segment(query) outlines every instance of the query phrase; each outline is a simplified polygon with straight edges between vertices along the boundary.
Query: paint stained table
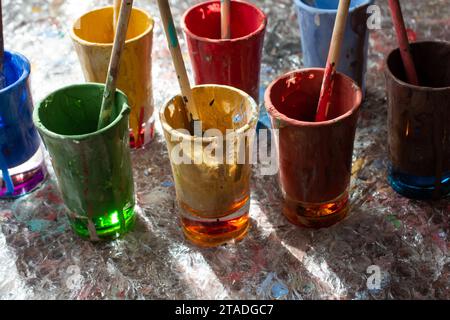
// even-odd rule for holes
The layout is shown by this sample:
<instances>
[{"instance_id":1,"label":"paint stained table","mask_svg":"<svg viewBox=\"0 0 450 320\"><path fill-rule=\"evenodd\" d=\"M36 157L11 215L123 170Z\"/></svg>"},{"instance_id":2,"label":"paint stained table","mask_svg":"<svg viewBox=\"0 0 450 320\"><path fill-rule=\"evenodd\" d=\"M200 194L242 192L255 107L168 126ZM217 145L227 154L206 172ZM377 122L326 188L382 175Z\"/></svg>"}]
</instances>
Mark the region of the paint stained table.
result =
<instances>
[{"instance_id":1,"label":"paint stained table","mask_svg":"<svg viewBox=\"0 0 450 320\"><path fill-rule=\"evenodd\" d=\"M436 202L418 202L399 197L388 185L386 179L387 155L387 114L382 65L383 58L395 44L394 32L387 9L387 0L375 1L382 6L381 30L371 30L367 94L357 132L354 160L350 216L331 228L316 231L298 228L289 224L281 214L281 199L276 176L261 176L256 165L252 182L251 229L248 237L242 242L213 249L198 249L184 240L178 223L174 188L167 151L160 129L151 145L132 154L139 212L138 222L134 232L119 240L109 243L93 244L80 239L70 230L52 169L48 182L31 195L16 200L0 202L0 298L71 299L172 299L181 298L214 299L224 298L313 299L337 298L343 299L426 298L450 299L450 201L446 199ZM32 62L32 86L35 102L61 86L84 80L68 33L72 20L84 12L109 1L45 0L4 0L6 48L22 52ZM263 59L261 92L275 76L302 66L299 33L292 0L253 0L270 15ZM405 17L411 17L409 25L419 40L432 39L450 40L450 0L412 0L403 2ZM157 108L179 91L166 45L155 2L137 0L135 5L145 8L155 17L156 23L153 56L154 97ZM380 288L367 287L370 265L381 270ZM172 1L174 14L178 22L186 8L201 1ZM187 59L186 45L182 42L184 53Z\"/></svg>"}]
</instances>

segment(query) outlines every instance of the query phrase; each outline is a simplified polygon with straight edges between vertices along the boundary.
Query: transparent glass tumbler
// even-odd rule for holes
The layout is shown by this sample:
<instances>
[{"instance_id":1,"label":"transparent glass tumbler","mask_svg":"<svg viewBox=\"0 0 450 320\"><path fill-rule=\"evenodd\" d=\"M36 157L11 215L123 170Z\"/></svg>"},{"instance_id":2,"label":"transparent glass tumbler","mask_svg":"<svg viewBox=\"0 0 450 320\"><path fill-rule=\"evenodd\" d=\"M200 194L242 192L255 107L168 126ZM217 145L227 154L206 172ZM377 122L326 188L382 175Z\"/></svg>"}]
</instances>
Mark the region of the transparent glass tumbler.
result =
<instances>
[{"instance_id":1,"label":"transparent glass tumbler","mask_svg":"<svg viewBox=\"0 0 450 320\"><path fill-rule=\"evenodd\" d=\"M59 188L68 211L68 216L74 231L82 237L93 241L116 238L126 233L133 227L135 219L134 208L135 203L133 178L130 159L128 118L130 110L126 96L121 92L117 92L109 124L98 131L97 126L104 88L102 84L90 83L66 87L52 93L41 102L34 111L33 119L43 139L51 157Z\"/></svg>"},{"instance_id":2,"label":"transparent glass tumbler","mask_svg":"<svg viewBox=\"0 0 450 320\"><path fill-rule=\"evenodd\" d=\"M267 89L265 99L268 112L271 118L273 128L276 132L275 142L277 147L279 163L279 176L280 184L284 197L284 204L283 213L292 223L302 226L316 228L327 227L343 219L348 213L349 188L350 184L354 141L362 94L361 90L352 79L340 73L336 73L332 99L327 121L314 122L324 72L324 68L310 68L297 70L284 75L274 81Z\"/></svg>"},{"instance_id":3,"label":"transparent glass tumbler","mask_svg":"<svg viewBox=\"0 0 450 320\"><path fill-rule=\"evenodd\" d=\"M45 180L46 170L39 135L33 124L32 117L33 104L29 84L30 64L24 56L18 53L6 51L4 57L4 67L3 71L4 81L0 88L0 198L12 198L24 195L34 190Z\"/></svg>"},{"instance_id":4,"label":"transparent glass tumbler","mask_svg":"<svg viewBox=\"0 0 450 320\"><path fill-rule=\"evenodd\" d=\"M154 20L146 11L133 7L130 19L125 46L122 55L117 87L127 95L131 109L130 116L130 146L135 149L142 147L151 141L154 136L154 110L152 86L152 52ZM88 82L104 83L106 78L113 45L114 36L113 19L114 11L113 6L94 9L84 14L76 20L71 31L71 36L85 77Z\"/></svg>"},{"instance_id":5,"label":"transparent glass tumbler","mask_svg":"<svg viewBox=\"0 0 450 320\"><path fill-rule=\"evenodd\" d=\"M201 119L193 125L188 121L182 97L178 96L171 99L160 112L160 117L167 143L181 216L181 224L186 238L200 246L216 246L232 240L241 240L246 234L249 227L250 181L251 175L251 155L257 121L258 107L254 99L244 92L231 87L218 85L201 85L193 88L193 95Z\"/></svg>"},{"instance_id":6,"label":"transparent glass tumbler","mask_svg":"<svg viewBox=\"0 0 450 320\"><path fill-rule=\"evenodd\" d=\"M267 23L267 18L263 11L251 2L232 0L230 4L231 8L230 23L230 39L221 39L221 22L220 1L215 0L199 3L189 8L182 17L182 28L185 33L196 84L218 84L231 86L242 90L249 94L258 102L260 93L260 72L264 40Z\"/></svg>"},{"instance_id":7,"label":"transparent glass tumbler","mask_svg":"<svg viewBox=\"0 0 450 320\"><path fill-rule=\"evenodd\" d=\"M450 195L450 70L450 42L429 41L412 43L411 50L419 78L420 86L415 86L407 83L399 49L394 50L387 56L385 72L388 103L388 131L390 164L388 180L393 189L401 195L415 199L439 199Z\"/></svg>"}]
</instances>

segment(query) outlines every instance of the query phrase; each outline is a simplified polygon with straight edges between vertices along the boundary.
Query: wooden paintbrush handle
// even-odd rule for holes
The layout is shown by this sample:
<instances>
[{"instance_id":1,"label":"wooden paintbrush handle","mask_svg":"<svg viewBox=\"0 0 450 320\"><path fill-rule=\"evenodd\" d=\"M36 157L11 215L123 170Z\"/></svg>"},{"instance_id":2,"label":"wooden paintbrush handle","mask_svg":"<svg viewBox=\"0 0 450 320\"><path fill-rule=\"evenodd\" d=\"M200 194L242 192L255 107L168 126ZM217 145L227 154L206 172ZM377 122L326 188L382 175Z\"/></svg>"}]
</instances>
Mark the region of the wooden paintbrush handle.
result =
<instances>
[{"instance_id":1,"label":"wooden paintbrush handle","mask_svg":"<svg viewBox=\"0 0 450 320\"><path fill-rule=\"evenodd\" d=\"M164 28L167 40L179 83L181 91L188 113L188 120L199 120L199 116L196 107L184 62L178 40L178 38L168 0L158 0L158 4Z\"/></svg>"},{"instance_id":2,"label":"wooden paintbrush handle","mask_svg":"<svg viewBox=\"0 0 450 320\"><path fill-rule=\"evenodd\" d=\"M120 11L122 0L114 0L114 4L113 23L114 34L116 33L117 29L117 25L119 20L120 12Z\"/></svg>"},{"instance_id":3,"label":"wooden paintbrush handle","mask_svg":"<svg viewBox=\"0 0 450 320\"><path fill-rule=\"evenodd\" d=\"M388 1L391 13L394 26L396 31L397 37L399 44L401 56L404 66L407 78L409 83L415 85L419 85L418 78L411 52L406 30L404 21L401 9L400 4L398 0L390 0Z\"/></svg>"},{"instance_id":4,"label":"wooden paintbrush handle","mask_svg":"<svg viewBox=\"0 0 450 320\"><path fill-rule=\"evenodd\" d=\"M326 121L328 116L328 112L331 104L331 100L333 92L335 73L336 75L336 70L340 57L343 39L345 32L348 13L350 5L350 0L340 0L332 37L330 45L329 53L324 73L324 76L321 89L319 101L316 114L316 121Z\"/></svg>"},{"instance_id":5,"label":"wooden paintbrush handle","mask_svg":"<svg viewBox=\"0 0 450 320\"><path fill-rule=\"evenodd\" d=\"M331 64L336 68L339 61L343 40L345 34L345 30L347 18L351 0L340 0L339 3L338 10L331 40L329 53L327 61Z\"/></svg>"},{"instance_id":6,"label":"wooden paintbrush handle","mask_svg":"<svg viewBox=\"0 0 450 320\"><path fill-rule=\"evenodd\" d=\"M115 96L117 80L119 71L121 57L125 44L127 31L133 4L133 0L123 0L120 12L119 20L116 33L109 65L105 88L98 125L98 129L101 129L109 123Z\"/></svg>"},{"instance_id":7,"label":"wooden paintbrush handle","mask_svg":"<svg viewBox=\"0 0 450 320\"><path fill-rule=\"evenodd\" d=\"M229 0L221 0L221 38L224 39L230 39L231 37L230 15L231 7L231 1Z\"/></svg>"}]
</instances>

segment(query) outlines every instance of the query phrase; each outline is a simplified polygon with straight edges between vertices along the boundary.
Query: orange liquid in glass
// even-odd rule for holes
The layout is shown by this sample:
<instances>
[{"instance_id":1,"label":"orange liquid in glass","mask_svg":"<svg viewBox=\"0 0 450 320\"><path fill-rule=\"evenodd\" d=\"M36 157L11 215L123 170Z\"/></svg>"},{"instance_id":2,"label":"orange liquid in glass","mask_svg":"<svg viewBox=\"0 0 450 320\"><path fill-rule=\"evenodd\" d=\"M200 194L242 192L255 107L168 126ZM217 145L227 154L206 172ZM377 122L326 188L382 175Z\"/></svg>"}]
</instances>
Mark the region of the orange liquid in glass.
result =
<instances>
[{"instance_id":1,"label":"orange liquid in glass","mask_svg":"<svg viewBox=\"0 0 450 320\"><path fill-rule=\"evenodd\" d=\"M184 233L188 240L199 246L206 247L211 247L223 244L232 240L239 241L245 237L249 228L249 220L248 207L249 196L246 198L233 204L232 207L225 211L228 214L222 218L213 219L195 218L189 218L185 216L180 217ZM184 204L181 204L182 209L190 216L195 217L197 213Z\"/></svg>"},{"instance_id":2,"label":"orange liquid in glass","mask_svg":"<svg viewBox=\"0 0 450 320\"><path fill-rule=\"evenodd\" d=\"M336 223L346 217L348 213L348 193L345 193L332 202L319 204L303 203L293 201L289 199L285 199L283 213L290 222L303 227L316 228L321 228L328 227Z\"/></svg>"}]
</instances>

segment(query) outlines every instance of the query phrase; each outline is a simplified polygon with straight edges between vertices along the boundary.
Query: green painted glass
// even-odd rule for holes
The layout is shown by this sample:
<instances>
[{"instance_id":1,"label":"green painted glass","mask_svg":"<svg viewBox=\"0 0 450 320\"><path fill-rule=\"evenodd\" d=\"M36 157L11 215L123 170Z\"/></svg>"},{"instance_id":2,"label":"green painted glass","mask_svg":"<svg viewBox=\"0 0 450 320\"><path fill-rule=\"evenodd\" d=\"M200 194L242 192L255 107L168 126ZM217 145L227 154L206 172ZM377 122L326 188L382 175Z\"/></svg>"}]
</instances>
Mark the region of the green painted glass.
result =
<instances>
[{"instance_id":1,"label":"green painted glass","mask_svg":"<svg viewBox=\"0 0 450 320\"><path fill-rule=\"evenodd\" d=\"M40 102L33 114L33 120L40 133L52 159L52 163L63 199L68 209L68 216L73 229L79 235L92 241L117 238L127 232L133 227L135 219L134 211L135 199L129 147L129 133L128 120L130 109L126 96L122 92L117 91L109 125L98 131L97 126L104 87L102 84L88 83L66 87L52 93Z\"/></svg>"}]
</instances>

